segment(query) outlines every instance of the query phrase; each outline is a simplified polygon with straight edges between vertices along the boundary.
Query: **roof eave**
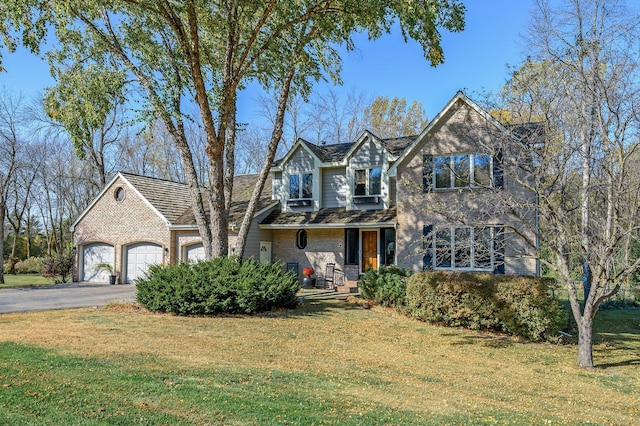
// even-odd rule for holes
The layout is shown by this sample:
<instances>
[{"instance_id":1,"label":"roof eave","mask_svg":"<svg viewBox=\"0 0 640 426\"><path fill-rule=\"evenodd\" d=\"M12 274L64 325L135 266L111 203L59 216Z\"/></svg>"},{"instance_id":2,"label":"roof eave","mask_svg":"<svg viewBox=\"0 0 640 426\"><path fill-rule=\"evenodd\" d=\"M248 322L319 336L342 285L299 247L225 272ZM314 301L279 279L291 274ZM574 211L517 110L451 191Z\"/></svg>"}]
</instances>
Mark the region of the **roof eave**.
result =
<instances>
[{"instance_id":1,"label":"roof eave","mask_svg":"<svg viewBox=\"0 0 640 426\"><path fill-rule=\"evenodd\" d=\"M470 98L463 91L458 91L417 137L415 141L406 149L403 152L389 169L387 173L391 176L397 176L397 169L407 158L411 158L414 154L415 149L420 146L426 137L447 114L459 100L464 102L499 130L503 132L507 131L505 127L497 120Z\"/></svg>"},{"instance_id":2,"label":"roof eave","mask_svg":"<svg viewBox=\"0 0 640 426\"><path fill-rule=\"evenodd\" d=\"M120 176L124 178L120 172L117 172L116 174L102 190L92 201L80 214L77 219L73 222L69 228L70 232L74 232L76 226L93 207L102 197L107 191L115 182Z\"/></svg>"},{"instance_id":3,"label":"roof eave","mask_svg":"<svg viewBox=\"0 0 640 426\"><path fill-rule=\"evenodd\" d=\"M369 228L394 227L398 224L397 221L390 221L386 222L360 222L340 223L304 224L259 224L259 229L293 229L308 228L315 229L330 228L334 229L349 228Z\"/></svg>"}]
</instances>

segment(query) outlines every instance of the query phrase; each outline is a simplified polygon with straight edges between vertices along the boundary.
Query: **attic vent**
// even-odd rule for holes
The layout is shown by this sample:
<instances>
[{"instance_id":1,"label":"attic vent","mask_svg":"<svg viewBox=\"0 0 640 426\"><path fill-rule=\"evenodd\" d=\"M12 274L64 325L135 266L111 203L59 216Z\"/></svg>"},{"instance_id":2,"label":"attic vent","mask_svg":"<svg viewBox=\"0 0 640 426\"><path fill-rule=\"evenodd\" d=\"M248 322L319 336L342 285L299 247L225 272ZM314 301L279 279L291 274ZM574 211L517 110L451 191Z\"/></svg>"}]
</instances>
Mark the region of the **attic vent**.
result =
<instances>
[{"instance_id":1,"label":"attic vent","mask_svg":"<svg viewBox=\"0 0 640 426\"><path fill-rule=\"evenodd\" d=\"M123 200L125 196L125 192L123 188L121 187L119 187L115 189L114 194L114 199L119 202Z\"/></svg>"}]
</instances>

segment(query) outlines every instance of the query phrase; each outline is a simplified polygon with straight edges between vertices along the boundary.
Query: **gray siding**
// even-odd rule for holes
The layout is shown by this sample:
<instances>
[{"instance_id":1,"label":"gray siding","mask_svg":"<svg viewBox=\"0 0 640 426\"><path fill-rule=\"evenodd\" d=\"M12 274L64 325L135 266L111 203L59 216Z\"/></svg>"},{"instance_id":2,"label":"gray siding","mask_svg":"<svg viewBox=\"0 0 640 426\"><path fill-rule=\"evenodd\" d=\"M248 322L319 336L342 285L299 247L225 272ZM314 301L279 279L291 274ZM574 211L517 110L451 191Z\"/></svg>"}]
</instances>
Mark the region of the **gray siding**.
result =
<instances>
[{"instance_id":1,"label":"gray siding","mask_svg":"<svg viewBox=\"0 0 640 426\"><path fill-rule=\"evenodd\" d=\"M328 208L345 207L347 204L347 195L348 187L346 177L345 175L346 171L344 167L340 168L322 169L322 202L321 204L323 208Z\"/></svg>"},{"instance_id":2,"label":"gray siding","mask_svg":"<svg viewBox=\"0 0 640 426\"><path fill-rule=\"evenodd\" d=\"M305 148L299 147L296 151L290 158L286 165L287 171L291 173L300 172L308 172L314 170L314 158Z\"/></svg>"},{"instance_id":3,"label":"gray siding","mask_svg":"<svg viewBox=\"0 0 640 426\"><path fill-rule=\"evenodd\" d=\"M272 198L278 200L279 200L283 199L284 195L282 192L283 190L282 173L280 172L275 172L272 176Z\"/></svg>"},{"instance_id":4,"label":"gray siding","mask_svg":"<svg viewBox=\"0 0 640 426\"><path fill-rule=\"evenodd\" d=\"M371 166L380 165L383 163L383 148L379 147L374 143L370 140L366 140L361 146L353 155L350 162L353 167L367 167Z\"/></svg>"},{"instance_id":5,"label":"gray siding","mask_svg":"<svg viewBox=\"0 0 640 426\"><path fill-rule=\"evenodd\" d=\"M253 219L247 236L244 255L245 258L250 258L252 257L256 260L260 260L260 241L272 241L272 231L268 230L260 229L258 225L270 212L270 210ZM236 235L232 237L230 235L230 242L235 243Z\"/></svg>"}]
</instances>

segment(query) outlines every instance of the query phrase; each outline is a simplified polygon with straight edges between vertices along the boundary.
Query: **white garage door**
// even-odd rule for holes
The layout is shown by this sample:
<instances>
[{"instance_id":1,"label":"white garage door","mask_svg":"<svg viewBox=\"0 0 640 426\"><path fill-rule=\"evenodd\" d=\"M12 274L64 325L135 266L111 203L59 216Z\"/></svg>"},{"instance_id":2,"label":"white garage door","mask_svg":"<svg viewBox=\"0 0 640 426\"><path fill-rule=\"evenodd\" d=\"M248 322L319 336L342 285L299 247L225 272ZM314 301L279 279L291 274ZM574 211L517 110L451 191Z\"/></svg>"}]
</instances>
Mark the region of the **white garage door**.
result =
<instances>
[{"instance_id":1,"label":"white garage door","mask_svg":"<svg viewBox=\"0 0 640 426\"><path fill-rule=\"evenodd\" d=\"M125 273L126 278L125 283L131 283L136 279L144 276L149 267L149 266L162 263L163 258L162 253L162 246L150 243L139 243L127 247L126 252L126 269Z\"/></svg>"},{"instance_id":2,"label":"white garage door","mask_svg":"<svg viewBox=\"0 0 640 426\"><path fill-rule=\"evenodd\" d=\"M195 244L186 248L185 258L187 262L193 263L197 262L201 260L205 260L205 255L204 248L203 244Z\"/></svg>"},{"instance_id":3,"label":"white garage door","mask_svg":"<svg viewBox=\"0 0 640 426\"><path fill-rule=\"evenodd\" d=\"M108 270L98 267L99 264L104 263L109 264L113 269L114 261L114 247L105 243L94 243L83 246L82 251L82 272L81 281L96 282L108 282L110 273Z\"/></svg>"}]
</instances>

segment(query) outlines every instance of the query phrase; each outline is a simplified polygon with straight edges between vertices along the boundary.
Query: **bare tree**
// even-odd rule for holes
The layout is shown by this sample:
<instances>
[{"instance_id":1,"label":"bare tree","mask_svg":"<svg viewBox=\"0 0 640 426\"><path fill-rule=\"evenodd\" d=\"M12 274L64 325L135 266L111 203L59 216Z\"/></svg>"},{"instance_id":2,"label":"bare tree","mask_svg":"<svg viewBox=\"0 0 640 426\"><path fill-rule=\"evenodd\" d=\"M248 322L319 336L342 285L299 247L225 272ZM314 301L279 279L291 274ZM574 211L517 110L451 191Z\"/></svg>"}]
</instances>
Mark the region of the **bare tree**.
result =
<instances>
[{"instance_id":1,"label":"bare tree","mask_svg":"<svg viewBox=\"0 0 640 426\"><path fill-rule=\"evenodd\" d=\"M637 243L640 227L638 212L640 205L640 175L633 159L638 157L640 91L639 78L640 18L636 10L628 10L622 1L596 0L568 0L554 9L546 1L540 0L529 33L530 59L518 69L504 91L504 104L514 122L541 121L545 128L544 143L527 146L532 162L522 161L518 165L533 176L533 180L520 182L536 194L539 204L542 243L550 251L550 257L540 259L567 285L573 315L578 327L578 364L587 368L593 368L592 344L593 320L601 304L616 293L623 282L640 267L640 260L631 256L630 248ZM579 293L581 283L583 292L582 302Z\"/></svg>"},{"instance_id":2,"label":"bare tree","mask_svg":"<svg viewBox=\"0 0 640 426\"><path fill-rule=\"evenodd\" d=\"M0 94L0 254L4 254L5 224L9 206L17 184L18 173L21 168L22 154L26 144L23 135L24 130L22 121L23 117L24 99L20 96L16 96L4 90ZM4 268L0 268L0 283L4 283Z\"/></svg>"},{"instance_id":3,"label":"bare tree","mask_svg":"<svg viewBox=\"0 0 640 426\"><path fill-rule=\"evenodd\" d=\"M7 219L11 227L13 234L13 238L10 255L8 261L8 269L10 274L15 274L15 262L17 261L16 252L25 220L25 211L29 215L27 208L32 194L32 189L37 176L38 171L42 163L42 156L37 152L42 147L33 145L23 146L20 154L16 159L18 166L15 171L14 178L10 180L8 201L10 201L6 208L7 212Z\"/></svg>"}]
</instances>

